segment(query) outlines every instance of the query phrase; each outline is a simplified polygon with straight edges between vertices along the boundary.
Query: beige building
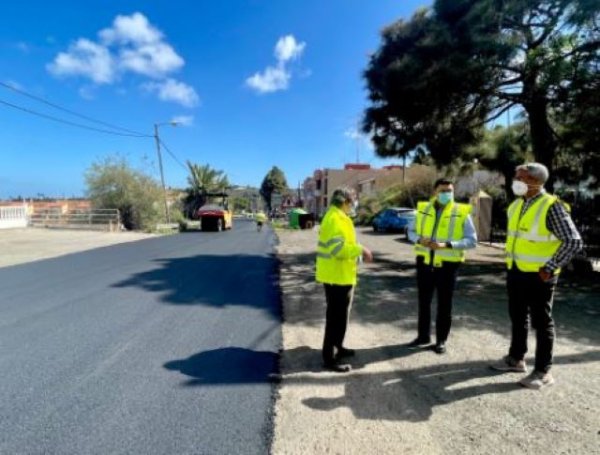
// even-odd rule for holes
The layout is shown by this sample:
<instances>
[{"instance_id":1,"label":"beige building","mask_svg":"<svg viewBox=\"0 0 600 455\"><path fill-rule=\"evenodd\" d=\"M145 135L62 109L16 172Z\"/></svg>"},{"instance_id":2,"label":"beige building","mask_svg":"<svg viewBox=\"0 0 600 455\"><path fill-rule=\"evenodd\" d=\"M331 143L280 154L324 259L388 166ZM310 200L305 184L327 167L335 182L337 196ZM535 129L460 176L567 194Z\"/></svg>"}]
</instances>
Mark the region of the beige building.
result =
<instances>
[{"instance_id":1,"label":"beige building","mask_svg":"<svg viewBox=\"0 0 600 455\"><path fill-rule=\"evenodd\" d=\"M324 169L316 170L312 176L305 179L303 186L303 194L304 208L309 212L318 215L322 215L329 205L333 191L340 186L347 186L356 190L359 197L375 193L395 185L408 182L416 178L428 175L433 172L430 168L420 165L413 165L406 168L398 165L386 166L382 168L372 168L367 164L346 164L343 169Z\"/></svg>"}]
</instances>

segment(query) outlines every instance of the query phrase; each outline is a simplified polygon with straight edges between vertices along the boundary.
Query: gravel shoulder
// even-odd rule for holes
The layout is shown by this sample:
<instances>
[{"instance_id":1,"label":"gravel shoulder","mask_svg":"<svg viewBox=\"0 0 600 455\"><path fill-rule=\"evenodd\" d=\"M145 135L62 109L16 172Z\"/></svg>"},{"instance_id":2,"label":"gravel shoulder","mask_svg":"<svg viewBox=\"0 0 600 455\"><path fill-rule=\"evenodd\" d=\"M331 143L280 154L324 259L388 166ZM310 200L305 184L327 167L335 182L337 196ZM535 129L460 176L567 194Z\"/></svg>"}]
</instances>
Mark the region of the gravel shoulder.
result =
<instances>
[{"instance_id":1,"label":"gravel shoulder","mask_svg":"<svg viewBox=\"0 0 600 455\"><path fill-rule=\"evenodd\" d=\"M155 234L132 232L104 232L96 231L24 228L20 229L12 229L0 230L0 267L4 267L54 257L105 246L155 237Z\"/></svg>"},{"instance_id":2,"label":"gravel shoulder","mask_svg":"<svg viewBox=\"0 0 600 455\"><path fill-rule=\"evenodd\" d=\"M282 377L276 409L273 454L359 454L370 453L393 454L535 454L600 454L600 335L598 331L600 284L564 273L556 298L555 317L557 328L554 375L558 384L540 392L518 387L519 374L496 374L488 368L489 363L505 354L509 341L509 325L501 250L483 246L468 254L468 262L461 270L455 298L453 326L446 355L439 356L429 350L410 351L403 346L416 336L416 286L412 247L394 235L376 235L361 228L358 239L373 249L376 261L363 266L347 335L347 345L357 350L352 373L343 375L321 371L320 355L325 309L323 289L314 282L314 249L317 238L317 231L279 231L278 255L280 259L284 320L283 332ZM528 361L532 364L535 339L530 334Z\"/></svg>"},{"instance_id":3,"label":"gravel shoulder","mask_svg":"<svg viewBox=\"0 0 600 455\"><path fill-rule=\"evenodd\" d=\"M505 353L510 338L501 250L480 246L468 255L469 262L462 268L455 298L454 321L446 356L437 356L431 350L409 351L403 346L414 337L416 324L416 295L414 263L411 247L394 235L374 235L366 230L360 230L359 239L374 250L376 262L362 266L346 344L357 349L351 374L341 375L322 371L320 357L325 306L322 288L314 282L314 249L317 231L278 231L284 318L283 333L282 376L276 408L273 454L365 454L462 454L466 453L531 454L600 454L600 331L600 283L566 274L561 279L555 302L557 333L554 374L558 384L539 393L516 386L519 375L496 375L486 367ZM8 266L151 237L153 234L27 229L0 230L0 267ZM535 340L530 337L530 361Z\"/></svg>"}]
</instances>

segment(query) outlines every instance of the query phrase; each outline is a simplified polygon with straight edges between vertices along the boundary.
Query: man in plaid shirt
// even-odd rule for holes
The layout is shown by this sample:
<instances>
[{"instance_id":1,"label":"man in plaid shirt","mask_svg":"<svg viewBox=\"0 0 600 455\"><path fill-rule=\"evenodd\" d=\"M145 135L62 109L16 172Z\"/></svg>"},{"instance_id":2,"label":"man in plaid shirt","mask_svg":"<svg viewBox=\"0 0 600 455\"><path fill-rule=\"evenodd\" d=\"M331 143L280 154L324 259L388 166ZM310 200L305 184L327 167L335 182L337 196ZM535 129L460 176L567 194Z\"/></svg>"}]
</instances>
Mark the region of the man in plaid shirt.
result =
<instances>
[{"instance_id":1,"label":"man in plaid shirt","mask_svg":"<svg viewBox=\"0 0 600 455\"><path fill-rule=\"evenodd\" d=\"M527 350L527 340L529 316L536 331L536 341L535 366L533 372L519 382L522 386L537 389L553 384L554 380L550 372L555 334L552 313L553 298L560 271L584 245L565 205L554 196L547 194L543 187L549 176L548 169L540 163L529 163L517 167L512 187L517 199L508 207L508 223L506 253L507 257L507 285L512 334L509 352L498 364L491 366L497 370L511 372L528 372L524 357Z\"/></svg>"}]
</instances>

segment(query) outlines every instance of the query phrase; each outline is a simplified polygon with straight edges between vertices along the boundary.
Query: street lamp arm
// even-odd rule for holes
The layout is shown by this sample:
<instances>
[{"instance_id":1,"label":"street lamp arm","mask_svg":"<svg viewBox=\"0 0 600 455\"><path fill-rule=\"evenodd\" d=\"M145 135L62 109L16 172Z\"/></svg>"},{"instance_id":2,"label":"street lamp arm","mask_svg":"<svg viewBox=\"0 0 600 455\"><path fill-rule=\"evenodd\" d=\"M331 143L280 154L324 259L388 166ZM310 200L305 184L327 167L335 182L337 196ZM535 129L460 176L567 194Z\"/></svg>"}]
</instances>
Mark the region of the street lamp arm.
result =
<instances>
[{"instance_id":1,"label":"street lamp arm","mask_svg":"<svg viewBox=\"0 0 600 455\"><path fill-rule=\"evenodd\" d=\"M176 127L179 125L181 125L181 122L174 121L170 121L168 122L164 122L156 123L154 124L155 128L161 126L169 125L175 127Z\"/></svg>"}]
</instances>

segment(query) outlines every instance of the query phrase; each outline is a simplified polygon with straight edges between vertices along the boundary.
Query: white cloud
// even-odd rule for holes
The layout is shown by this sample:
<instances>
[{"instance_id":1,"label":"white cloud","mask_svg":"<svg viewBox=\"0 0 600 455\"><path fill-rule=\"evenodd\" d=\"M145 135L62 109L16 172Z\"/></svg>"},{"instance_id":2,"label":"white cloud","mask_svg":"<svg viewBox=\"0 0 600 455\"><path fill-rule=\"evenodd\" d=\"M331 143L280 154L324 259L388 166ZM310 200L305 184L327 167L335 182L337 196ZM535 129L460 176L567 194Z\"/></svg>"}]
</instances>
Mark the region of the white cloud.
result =
<instances>
[{"instance_id":1,"label":"white cloud","mask_svg":"<svg viewBox=\"0 0 600 455\"><path fill-rule=\"evenodd\" d=\"M194 122L194 117L189 115L180 115L172 118L171 122L177 123L178 125L183 126L192 126Z\"/></svg>"},{"instance_id":2,"label":"white cloud","mask_svg":"<svg viewBox=\"0 0 600 455\"><path fill-rule=\"evenodd\" d=\"M260 93L268 93L288 89L291 76L291 74L281 65L277 67L268 67L261 73L256 73L246 80L246 84Z\"/></svg>"},{"instance_id":3,"label":"white cloud","mask_svg":"<svg viewBox=\"0 0 600 455\"><path fill-rule=\"evenodd\" d=\"M24 90L24 89L23 85L13 80L5 80L4 83L15 89L20 90Z\"/></svg>"},{"instance_id":4,"label":"white cloud","mask_svg":"<svg viewBox=\"0 0 600 455\"><path fill-rule=\"evenodd\" d=\"M100 31L99 35L103 42L108 45L116 43L125 44L131 43L136 44L156 43L162 40L163 34L156 28L150 24L148 20L143 14L137 12L129 16L125 16L119 15L114 19L112 28L108 28Z\"/></svg>"},{"instance_id":5,"label":"white cloud","mask_svg":"<svg viewBox=\"0 0 600 455\"><path fill-rule=\"evenodd\" d=\"M98 33L98 42L81 37L65 51L58 54L52 63L47 65L48 71L56 76L81 76L89 79L97 84L110 84L127 74L134 74L157 80L156 82L143 84L146 89L157 94L161 100L175 101L189 108L198 104L198 96L193 87L168 77L173 73L181 69L185 64L184 60L165 39L164 34L149 22L143 14L136 12L129 16L119 15L115 18L111 27L103 29ZM90 89L84 87L79 91L84 98Z\"/></svg>"},{"instance_id":6,"label":"white cloud","mask_svg":"<svg viewBox=\"0 0 600 455\"><path fill-rule=\"evenodd\" d=\"M363 136L365 136L355 129L349 129L344 132L344 136L350 139L354 140L359 139Z\"/></svg>"},{"instance_id":7,"label":"white cloud","mask_svg":"<svg viewBox=\"0 0 600 455\"><path fill-rule=\"evenodd\" d=\"M344 136L349 139L357 142L368 148L372 148L373 146L370 136L360 131L356 128L349 128L344 132Z\"/></svg>"},{"instance_id":8,"label":"white cloud","mask_svg":"<svg viewBox=\"0 0 600 455\"><path fill-rule=\"evenodd\" d=\"M150 82L143 85L143 88L148 91L157 93L159 98L164 101L170 101L178 103L186 107L195 107L199 102L199 98L193 87L174 79L168 79L158 82Z\"/></svg>"},{"instance_id":9,"label":"white cloud","mask_svg":"<svg viewBox=\"0 0 600 455\"><path fill-rule=\"evenodd\" d=\"M140 74L155 78L160 78L182 67L185 62L173 49L170 45L163 43L152 43L129 49L123 49L120 53L119 66L124 69Z\"/></svg>"},{"instance_id":10,"label":"white cloud","mask_svg":"<svg viewBox=\"0 0 600 455\"><path fill-rule=\"evenodd\" d=\"M246 85L260 93L269 93L288 89L292 76L292 72L286 67L286 63L292 60L299 58L303 53L306 43L298 43L293 35L287 35L279 39L276 44L274 53L277 60L277 66L267 66L264 71L255 73L254 75L246 79Z\"/></svg>"},{"instance_id":11,"label":"white cloud","mask_svg":"<svg viewBox=\"0 0 600 455\"><path fill-rule=\"evenodd\" d=\"M275 49L275 55L278 61L285 62L300 57L304 50L306 42L298 43L293 35L288 35L280 38L277 43Z\"/></svg>"},{"instance_id":12,"label":"white cloud","mask_svg":"<svg viewBox=\"0 0 600 455\"><path fill-rule=\"evenodd\" d=\"M143 14L137 12L129 16L117 16L113 22L113 27L100 31L99 36L103 43L108 46L116 46L118 50L118 66L124 71L129 71L154 78L161 78L181 68L185 63L184 59L176 53L172 46L164 41L164 34L151 24Z\"/></svg>"},{"instance_id":13,"label":"white cloud","mask_svg":"<svg viewBox=\"0 0 600 455\"><path fill-rule=\"evenodd\" d=\"M48 71L57 76L72 76L77 75L87 77L96 83L100 84L104 84L113 82L115 77L115 62L109 51L106 47L83 38L81 38L70 46L68 52L62 52L57 55L53 62L47 65Z\"/></svg>"}]
</instances>

